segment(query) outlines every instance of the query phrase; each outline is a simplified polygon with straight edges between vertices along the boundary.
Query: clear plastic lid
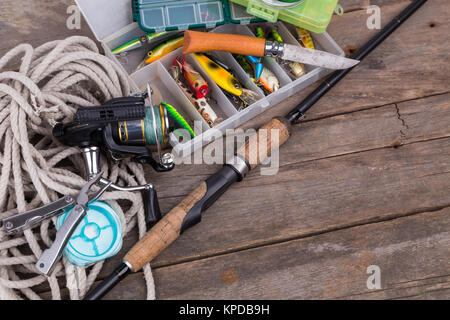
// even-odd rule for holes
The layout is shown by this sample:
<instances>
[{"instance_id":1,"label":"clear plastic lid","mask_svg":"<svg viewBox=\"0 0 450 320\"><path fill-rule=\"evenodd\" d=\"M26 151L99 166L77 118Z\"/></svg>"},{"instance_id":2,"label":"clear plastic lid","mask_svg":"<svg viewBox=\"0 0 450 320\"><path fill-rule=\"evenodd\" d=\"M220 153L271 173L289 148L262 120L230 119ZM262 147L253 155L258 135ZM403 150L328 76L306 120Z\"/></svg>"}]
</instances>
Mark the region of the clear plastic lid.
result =
<instances>
[{"instance_id":1,"label":"clear plastic lid","mask_svg":"<svg viewBox=\"0 0 450 320\"><path fill-rule=\"evenodd\" d=\"M167 1L155 0L138 0L136 8L139 16L138 19L142 27L146 29L154 29L158 31L174 28L181 29L186 29L200 25L211 26L224 22L225 18L222 2L219 0L198 0L194 1L178 0Z\"/></svg>"}]
</instances>

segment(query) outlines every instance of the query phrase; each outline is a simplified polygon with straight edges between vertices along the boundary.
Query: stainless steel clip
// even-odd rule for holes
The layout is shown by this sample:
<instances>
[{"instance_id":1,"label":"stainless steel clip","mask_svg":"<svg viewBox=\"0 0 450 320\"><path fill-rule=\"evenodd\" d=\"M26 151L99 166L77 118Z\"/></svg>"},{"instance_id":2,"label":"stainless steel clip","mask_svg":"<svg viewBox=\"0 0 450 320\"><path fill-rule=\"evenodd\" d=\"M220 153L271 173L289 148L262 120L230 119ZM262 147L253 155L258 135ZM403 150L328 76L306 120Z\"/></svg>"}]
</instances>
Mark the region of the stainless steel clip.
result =
<instances>
[{"instance_id":1,"label":"stainless steel clip","mask_svg":"<svg viewBox=\"0 0 450 320\"><path fill-rule=\"evenodd\" d=\"M8 233L18 233L26 229L33 227L39 223L44 220L52 217L62 212L63 209L74 204L74 197L67 195L58 200L44 206L19 214L13 216L2 220L5 228Z\"/></svg>"},{"instance_id":2,"label":"stainless steel clip","mask_svg":"<svg viewBox=\"0 0 450 320\"><path fill-rule=\"evenodd\" d=\"M111 182L105 185L90 197L88 195L89 189L101 179L102 173L99 173L84 186L76 199L74 208L71 211L67 216L62 226L57 232L56 237L51 247L45 250L35 265L38 270L42 273L48 275L51 273L54 267L61 257L64 249L72 234L87 212L88 203L97 199L108 189L111 184Z\"/></svg>"}]
</instances>

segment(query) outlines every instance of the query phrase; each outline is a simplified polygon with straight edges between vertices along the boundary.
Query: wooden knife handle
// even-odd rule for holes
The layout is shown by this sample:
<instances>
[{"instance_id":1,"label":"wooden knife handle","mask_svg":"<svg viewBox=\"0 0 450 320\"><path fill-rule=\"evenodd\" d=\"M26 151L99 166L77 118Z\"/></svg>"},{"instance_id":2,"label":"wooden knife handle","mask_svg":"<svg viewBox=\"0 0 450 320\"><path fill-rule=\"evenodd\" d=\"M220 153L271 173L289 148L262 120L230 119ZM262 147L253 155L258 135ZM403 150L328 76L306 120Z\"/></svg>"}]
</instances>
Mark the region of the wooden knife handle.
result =
<instances>
[{"instance_id":1,"label":"wooden knife handle","mask_svg":"<svg viewBox=\"0 0 450 320\"><path fill-rule=\"evenodd\" d=\"M184 32L184 37L183 54L213 51L224 51L232 53L259 57L264 56L265 48L265 39L250 36L229 34L212 33L193 31L189 30Z\"/></svg>"}]
</instances>

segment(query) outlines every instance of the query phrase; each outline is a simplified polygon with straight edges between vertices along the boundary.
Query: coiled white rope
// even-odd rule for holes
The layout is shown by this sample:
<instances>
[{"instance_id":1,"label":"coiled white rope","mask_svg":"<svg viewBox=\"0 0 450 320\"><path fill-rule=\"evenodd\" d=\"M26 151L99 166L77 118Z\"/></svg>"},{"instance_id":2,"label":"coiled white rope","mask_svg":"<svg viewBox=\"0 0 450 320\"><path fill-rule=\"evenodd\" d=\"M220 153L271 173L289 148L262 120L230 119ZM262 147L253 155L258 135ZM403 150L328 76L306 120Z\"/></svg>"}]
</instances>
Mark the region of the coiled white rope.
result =
<instances>
[{"instance_id":1,"label":"coiled white rope","mask_svg":"<svg viewBox=\"0 0 450 320\"><path fill-rule=\"evenodd\" d=\"M87 37L71 37L64 40L49 42L35 49L30 44L21 44L4 55L0 61L0 220L56 200L63 194L76 195L86 182L84 178L84 165L78 148L70 148L62 145L52 137L52 126L59 121L73 121L76 107L99 105L112 98L130 95L131 89L127 75L117 66L99 52L95 43ZM88 268L74 267L63 258L58 264L53 275L49 277L39 274L34 265L43 250L51 245L49 230L55 229L54 218L43 222L35 231L27 230L22 235L11 236L6 233L4 227L0 227L0 299L42 299L38 292L50 288L52 299L61 299L61 279L65 279L64 284L69 292L70 299L82 299L93 284L102 268L103 261ZM120 192L106 192L101 199L108 200L121 217L125 236L137 223L140 238L146 231L142 197L140 193ZM142 166L133 162L123 161L119 164L111 164L102 156L101 167L105 177L118 185L137 185L146 183ZM154 283L150 265L145 265L144 270L148 299L155 299ZM127 211L123 212L116 200L126 200ZM18 67L18 71L4 71L7 66Z\"/></svg>"}]
</instances>

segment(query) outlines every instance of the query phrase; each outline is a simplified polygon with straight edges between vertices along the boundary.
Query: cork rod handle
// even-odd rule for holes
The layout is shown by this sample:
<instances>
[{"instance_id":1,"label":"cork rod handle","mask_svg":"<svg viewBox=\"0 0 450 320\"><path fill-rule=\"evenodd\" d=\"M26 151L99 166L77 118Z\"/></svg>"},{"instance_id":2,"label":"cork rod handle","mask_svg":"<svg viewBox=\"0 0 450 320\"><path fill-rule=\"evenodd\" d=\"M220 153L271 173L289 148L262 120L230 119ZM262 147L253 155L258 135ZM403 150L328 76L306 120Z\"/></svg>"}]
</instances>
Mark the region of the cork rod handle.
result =
<instances>
[{"instance_id":1,"label":"cork rod handle","mask_svg":"<svg viewBox=\"0 0 450 320\"><path fill-rule=\"evenodd\" d=\"M253 169L263 161L265 156L270 156L273 150L280 147L283 143L287 141L290 135L291 127L290 123L284 118L273 118L273 119L260 128L257 133L249 138L247 142L238 149L237 154L245 158L250 165L251 169Z\"/></svg>"},{"instance_id":2,"label":"cork rod handle","mask_svg":"<svg viewBox=\"0 0 450 320\"><path fill-rule=\"evenodd\" d=\"M138 271L147 263L153 260L156 256L177 239L180 234L181 227L184 219L191 208L199 201L203 198L207 190L206 183L202 182L197 188L168 213L154 226L147 232L145 236L130 249L124 258L134 272Z\"/></svg>"},{"instance_id":3,"label":"cork rod handle","mask_svg":"<svg viewBox=\"0 0 450 320\"><path fill-rule=\"evenodd\" d=\"M193 31L187 30L184 34L183 54L213 51L224 51L237 54L256 56L264 56L265 46L265 39L250 36L230 34L212 33Z\"/></svg>"}]
</instances>

